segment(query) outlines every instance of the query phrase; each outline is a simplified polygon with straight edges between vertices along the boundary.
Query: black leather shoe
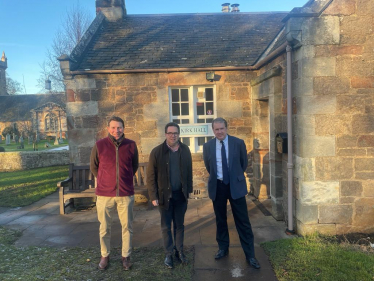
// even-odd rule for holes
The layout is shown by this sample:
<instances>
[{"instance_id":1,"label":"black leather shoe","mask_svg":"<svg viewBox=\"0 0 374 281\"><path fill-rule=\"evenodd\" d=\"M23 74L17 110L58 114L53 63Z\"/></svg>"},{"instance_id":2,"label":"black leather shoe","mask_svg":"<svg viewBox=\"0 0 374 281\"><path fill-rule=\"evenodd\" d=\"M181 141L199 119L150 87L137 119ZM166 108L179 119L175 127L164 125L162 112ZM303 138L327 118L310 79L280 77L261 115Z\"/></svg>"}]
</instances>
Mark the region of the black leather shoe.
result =
<instances>
[{"instance_id":1,"label":"black leather shoe","mask_svg":"<svg viewBox=\"0 0 374 281\"><path fill-rule=\"evenodd\" d=\"M218 251L215 256L216 261L217 260L222 258L228 255L228 250L218 250Z\"/></svg>"},{"instance_id":2,"label":"black leather shoe","mask_svg":"<svg viewBox=\"0 0 374 281\"><path fill-rule=\"evenodd\" d=\"M173 262L172 255L166 255L164 263L167 268L172 269L173 267Z\"/></svg>"},{"instance_id":3,"label":"black leather shoe","mask_svg":"<svg viewBox=\"0 0 374 281\"><path fill-rule=\"evenodd\" d=\"M183 265L184 265L188 264L188 260L184 254L183 251L179 251L178 255L179 257L179 259Z\"/></svg>"},{"instance_id":4,"label":"black leather shoe","mask_svg":"<svg viewBox=\"0 0 374 281\"><path fill-rule=\"evenodd\" d=\"M261 267L257 259L255 258L250 258L248 261L250 265L256 269L259 269Z\"/></svg>"}]
</instances>

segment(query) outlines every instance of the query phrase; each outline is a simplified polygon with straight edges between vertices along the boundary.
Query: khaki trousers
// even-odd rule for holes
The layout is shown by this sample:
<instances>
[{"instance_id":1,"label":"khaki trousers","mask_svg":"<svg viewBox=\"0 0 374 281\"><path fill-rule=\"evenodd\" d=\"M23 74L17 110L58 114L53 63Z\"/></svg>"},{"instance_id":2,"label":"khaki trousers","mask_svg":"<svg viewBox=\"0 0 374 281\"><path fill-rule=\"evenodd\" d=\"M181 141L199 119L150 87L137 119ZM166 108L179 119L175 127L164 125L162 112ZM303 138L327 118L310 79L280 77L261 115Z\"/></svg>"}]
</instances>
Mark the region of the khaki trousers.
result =
<instances>
[{"instance_id":1,"label":"khaki trousers","mask_svg":"<svg viewBox=\"0 0 374 281\"><path fill-rule=\"evenodd\" d=\"M130 196L114 197L97 196L96 204L98 217L100 224L99 232L100 236L101 256L105 257L109 256L110 252L111 230L112 221L113 215L114 210L117 208L119 218L122 228L122 257L129 257L131 253L132 249L133 221L133 215L134 195Z\"/></svg>"}]
</instances>

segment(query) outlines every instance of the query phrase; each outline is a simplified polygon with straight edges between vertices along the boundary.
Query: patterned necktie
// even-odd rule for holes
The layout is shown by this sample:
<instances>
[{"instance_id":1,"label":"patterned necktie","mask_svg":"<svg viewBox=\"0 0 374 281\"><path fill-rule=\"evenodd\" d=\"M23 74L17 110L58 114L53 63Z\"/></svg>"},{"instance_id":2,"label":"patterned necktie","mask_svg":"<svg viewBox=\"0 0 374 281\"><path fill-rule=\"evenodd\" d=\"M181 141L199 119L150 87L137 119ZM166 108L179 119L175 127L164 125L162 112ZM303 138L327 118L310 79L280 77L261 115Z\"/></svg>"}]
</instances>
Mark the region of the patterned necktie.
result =
<instances>
[{"instance_id":1,"label":"patterned necktie","mask_svg":"<svg viewBox=\"0 0 374 281\"><path fill-rule=\"evenodd\" d=\"M224 142L222 141L220 141L222 146L221 147L221 152L222 164L223 180L224 184L228 185L230 181L229 178L229 172L227 162L226 152Z\"/></svg>"}]
</instances>

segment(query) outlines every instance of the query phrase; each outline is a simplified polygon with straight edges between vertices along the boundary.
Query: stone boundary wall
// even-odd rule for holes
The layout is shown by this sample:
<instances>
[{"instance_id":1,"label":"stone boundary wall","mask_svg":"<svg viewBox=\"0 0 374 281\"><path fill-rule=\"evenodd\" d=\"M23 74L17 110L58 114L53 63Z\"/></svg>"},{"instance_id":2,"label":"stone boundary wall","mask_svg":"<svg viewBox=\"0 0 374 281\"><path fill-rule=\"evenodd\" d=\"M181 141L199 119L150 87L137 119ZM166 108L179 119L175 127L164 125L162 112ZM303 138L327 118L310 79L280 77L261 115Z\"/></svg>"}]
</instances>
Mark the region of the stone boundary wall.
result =
<instances>
[{"instance_id":1,"label":"stone boundary wall","mask_svg":"<svg viewBox=\"0 0 374 281\"><path fill-rule=\"evenodd\" d=\"M36 152L32 151L28 152L4 152L0 153L0 172L22 170L37 168L55 166L62 165L66 165L70 163L69 155L69 151L68 150L64 151L42 151Z\"/></svg>"}]
</instances>

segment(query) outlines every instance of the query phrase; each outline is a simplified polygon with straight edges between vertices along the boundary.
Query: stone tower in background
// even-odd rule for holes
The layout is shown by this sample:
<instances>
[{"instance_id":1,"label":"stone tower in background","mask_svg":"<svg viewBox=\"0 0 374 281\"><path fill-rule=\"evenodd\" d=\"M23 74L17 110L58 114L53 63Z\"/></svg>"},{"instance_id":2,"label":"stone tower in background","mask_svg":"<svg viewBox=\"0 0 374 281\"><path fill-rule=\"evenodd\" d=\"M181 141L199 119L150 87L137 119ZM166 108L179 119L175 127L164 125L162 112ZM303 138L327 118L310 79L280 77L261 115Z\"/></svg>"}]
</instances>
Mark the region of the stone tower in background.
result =
<instances>
[{"instance_id":1,"label":"stone tower in background","mask_svg":"<svg viewBox=\"0 0 374 281\"><path fill-rule=\"evenodd\" d=\"M7 59L4 52L3 52L2 56L0 60L0 96L9 95L7 94L6 85L6 75L7 63Z\"/></svg>"}]
</instances>

